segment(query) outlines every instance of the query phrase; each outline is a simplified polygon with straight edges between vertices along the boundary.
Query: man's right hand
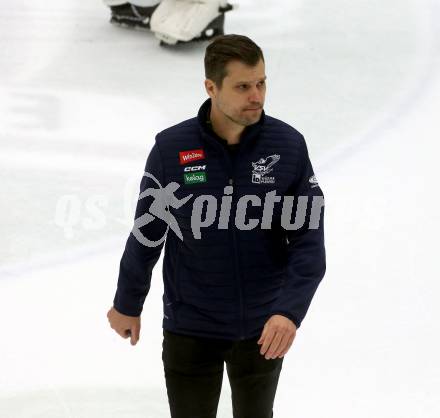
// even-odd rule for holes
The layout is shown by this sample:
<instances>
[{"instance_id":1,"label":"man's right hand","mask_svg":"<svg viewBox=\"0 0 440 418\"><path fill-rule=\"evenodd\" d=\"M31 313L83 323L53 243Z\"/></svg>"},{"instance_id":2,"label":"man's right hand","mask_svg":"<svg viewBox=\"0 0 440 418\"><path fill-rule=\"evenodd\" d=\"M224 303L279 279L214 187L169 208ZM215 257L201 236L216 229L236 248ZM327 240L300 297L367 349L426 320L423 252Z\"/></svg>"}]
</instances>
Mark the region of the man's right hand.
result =
<instances>
[{"instance_id":1,"label":"man's right hand","mask_svg":"<svg viewBox=\"0 0 440 418\"><path fill-rule=\"evenodd\" d=\"M121 337L126 338L131 337L130 341L132 346L138 342L140 335L141 321L140 316L135 317L133 316L128 316L120 313L113 307L108 311L107 316L108 320L112 329L114 329Z\"/></svg>"}]
</instances>

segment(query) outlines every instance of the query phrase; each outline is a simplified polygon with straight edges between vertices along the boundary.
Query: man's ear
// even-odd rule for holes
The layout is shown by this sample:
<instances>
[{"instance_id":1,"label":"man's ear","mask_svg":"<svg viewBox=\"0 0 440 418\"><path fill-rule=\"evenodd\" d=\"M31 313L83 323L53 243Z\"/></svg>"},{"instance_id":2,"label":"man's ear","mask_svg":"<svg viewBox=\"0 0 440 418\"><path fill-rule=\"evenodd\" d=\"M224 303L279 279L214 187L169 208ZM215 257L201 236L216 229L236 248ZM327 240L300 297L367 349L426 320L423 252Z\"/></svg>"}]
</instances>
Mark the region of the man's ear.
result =
<instances>
[{"instance_id":1,"label":"man's ear","mask_svg":"<svg viewBox=\"0 0 440 418\"><path fill-rule=\"evenodd\" d=\"M215 84L212 80L208 79L205 79L205 83L204 81L206 91L208 95L212 98L214 98L216 94L216 88Z\"/></svg>"}]
</instances>

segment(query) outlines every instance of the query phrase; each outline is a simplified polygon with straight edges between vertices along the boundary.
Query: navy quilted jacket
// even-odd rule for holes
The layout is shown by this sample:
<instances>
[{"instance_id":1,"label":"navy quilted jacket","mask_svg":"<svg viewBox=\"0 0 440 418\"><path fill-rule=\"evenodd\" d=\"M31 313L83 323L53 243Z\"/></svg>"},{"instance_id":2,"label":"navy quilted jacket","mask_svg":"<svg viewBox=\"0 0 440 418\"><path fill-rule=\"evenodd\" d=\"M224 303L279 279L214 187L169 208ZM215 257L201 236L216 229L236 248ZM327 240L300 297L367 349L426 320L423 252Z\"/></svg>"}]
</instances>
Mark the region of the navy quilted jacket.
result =
<instances>
[{"instance_id":1,"label":"navy quilted jacket","mask_svg":"<svg viewBox=\"0 0 440 418\"><path fill-rule=\"evenodd\" d=\"M130 233L121 261L114 307L121 313L132 316L139 316L150 287L152 270L164 246L163 278L164 282L163 309L163 328L177 333L233 340L250 338L261 334L265 322L274 314L284 315L300 327L326 268L324 238L324 207L322 207L319 228L309 229L310 206L303 226L295 230L283 228L281 221L282 202L274 204L270 228L236 226L234 219L239 198L245 195L254 195L261 199L261 205L254 201L247 203L245 224L249 225L252 219L262 220L264 199L267 192L276 191L277 196L324 196L313 172L304 137L291 126L262 112L259 122L245 128L236 152L229 153L205 122L212 102L209 98L202 105L197 116L166 129L158 134L147 160L145 171L154 175L164 187L171 182L179 183L174 195L178 200L192 195L188 201L179 207L168 206L169 212L176 221L181 233L181 238L158 217ZM206 214L208 202L202 204L198 197L209 194L218 204L214 223L200 228L200 236L195 236L192 229L191 216L193 206ZM221 201L226 196L231 197L229 223L219 226ZM147 213L154 198L148 195L138 200L135 219ZM166 236L166 241L155 247L143 245L135 236L140 233L152 242ZM141 194L148 188L159 188L153 179L143 176L140 186ZM293 207L291 222L295 221L295 205ZM227 194L224 186L231 186Z\"/></svg>"}]
</instances>

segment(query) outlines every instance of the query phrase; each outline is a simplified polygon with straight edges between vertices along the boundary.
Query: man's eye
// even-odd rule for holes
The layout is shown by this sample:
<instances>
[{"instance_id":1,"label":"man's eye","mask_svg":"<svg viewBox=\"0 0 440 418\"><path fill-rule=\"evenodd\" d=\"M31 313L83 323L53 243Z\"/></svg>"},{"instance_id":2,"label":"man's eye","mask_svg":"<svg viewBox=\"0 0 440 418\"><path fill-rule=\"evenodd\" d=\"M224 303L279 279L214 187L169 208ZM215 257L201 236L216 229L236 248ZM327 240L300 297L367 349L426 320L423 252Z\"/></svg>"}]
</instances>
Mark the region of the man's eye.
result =
<instances>
[{"instance_id":1,"label":"man's eye","mask_svg":"<svg viewBox=\"0 0 440 418\"><path fill-rule=\"evenodd\" d=\"M247 87L247 85L239 85L238 88L242 90L246 89Z\"/></svg>"}]
</instances>

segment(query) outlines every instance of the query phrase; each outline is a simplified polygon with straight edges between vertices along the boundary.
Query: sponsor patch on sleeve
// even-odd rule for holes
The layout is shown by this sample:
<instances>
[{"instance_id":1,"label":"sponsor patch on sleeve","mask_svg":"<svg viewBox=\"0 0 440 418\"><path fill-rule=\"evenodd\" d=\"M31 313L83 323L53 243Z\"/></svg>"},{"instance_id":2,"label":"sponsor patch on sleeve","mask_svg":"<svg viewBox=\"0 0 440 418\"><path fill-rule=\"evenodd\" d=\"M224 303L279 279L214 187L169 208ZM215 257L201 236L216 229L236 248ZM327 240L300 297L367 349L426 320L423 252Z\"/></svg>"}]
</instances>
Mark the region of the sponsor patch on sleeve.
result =
<instances>
[{"instance_id":1,"label":"sponsor patch on sleeve","mask_svg":"<svg viewBox=\"0 0 440 418\"><path fill-rule=\"evenodd\" d=\"M311 188L318 187L319 183L318 185L318 180L317 180L315 175L312 175L309 179L309 183L311 184Z\"/></svg>"}]
</instances>

